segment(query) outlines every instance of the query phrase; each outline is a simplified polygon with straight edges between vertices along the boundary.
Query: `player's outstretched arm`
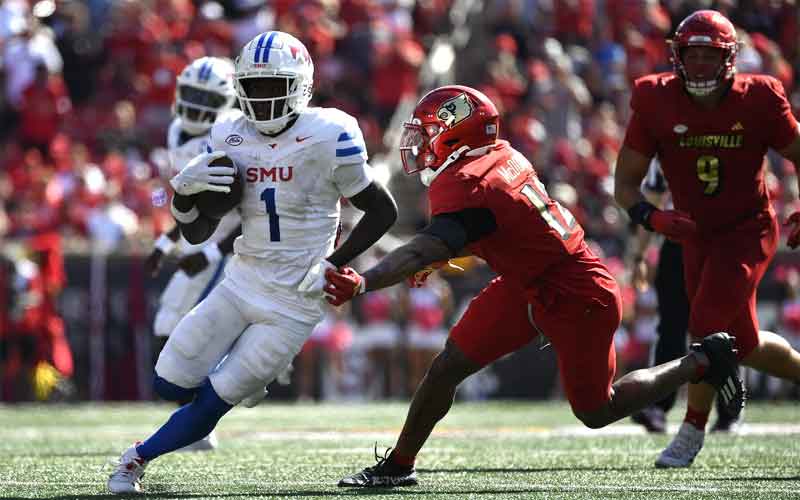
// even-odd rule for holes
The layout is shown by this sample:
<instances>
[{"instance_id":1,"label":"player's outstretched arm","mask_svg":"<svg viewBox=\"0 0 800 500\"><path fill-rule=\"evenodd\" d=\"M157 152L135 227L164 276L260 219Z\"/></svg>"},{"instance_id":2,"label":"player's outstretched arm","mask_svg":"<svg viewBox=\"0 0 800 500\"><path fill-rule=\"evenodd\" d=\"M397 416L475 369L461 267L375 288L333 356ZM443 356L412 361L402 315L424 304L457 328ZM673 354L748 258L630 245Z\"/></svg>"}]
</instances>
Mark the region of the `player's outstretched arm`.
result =
<instances>
[{"instance_id":1,"label":"player's outstretched arm","mask_svg":"<svg viewBox=\"0 0 800 500\"><path fill-rule=\"evenodd\" d=\"M479 240L494 232L497 228L497 223L493 213L488 208L467 208L457 212L437 214L432 218L431 223L409 242L391 252L376 265L361 275L351 268L346 267L338 271L330 269L325 272L326 283L324 289L328 302L336 306L341 305L359 294L387 287L396 284L424 268L462 254L469 244Z\"/></svg>"},{"instance_id":2,"label":"player's outstretched arm","mask_svg":"<svg viewBox=\"0 0 800 500\"><path fill-rule=\"evenodd\" d=\"M418 270L437 261L446 260L453 255L449 247L439 238L426 234L419 234L408 243L394 250L385 257L375 266L366 272L363 276L350 267L345 267L339 270L329 269L325 271L325 284L323 288L326 300L334 306L340 306L358 295L370 290L375 290L387 287L400 282Z\"/></svg>"},{"instance_id":3,"label":"player's outstretched arm","mask_svg":"<svg viewBox=\"0 0 800 500\"><path fill-rule=\"evenodd\" d=\"M192 244L198 244L204 242L212 235L219 223L219 220L213 219L200 214L191 196L187 196L175 193L172 202L171 208L173 216L176 220L181 233L188 242Z\"/></svg>"},{"instance_id":4,"label":"player's outstretched arm","mask_svg":"<svg viewBox=\"0 0 800 500\"><path fill-rule=\"evenodd\" d=\"M392 196L386 188L376 182L372 182L365 189L348 199L357 208L365 212L348 237L327 259L331 263L337 267L345 265L366 250L382 237L395 222L398 215L397 206Z\"/></svg>"},{"instance_id":5,"label":"player's outstretched arm","mask_svg":"<svg viewBox=\"0 0 800 500\"><path fill-rule=\"evenodd\" d=\"M366 284L365 291L372 291L390 286L402 281L419 270L436 262L446 261L455 255L443 240L433 235L422 233L415 236L411 241L389 253L377 264L363 274Z\"/></svg>"}]
</instances>

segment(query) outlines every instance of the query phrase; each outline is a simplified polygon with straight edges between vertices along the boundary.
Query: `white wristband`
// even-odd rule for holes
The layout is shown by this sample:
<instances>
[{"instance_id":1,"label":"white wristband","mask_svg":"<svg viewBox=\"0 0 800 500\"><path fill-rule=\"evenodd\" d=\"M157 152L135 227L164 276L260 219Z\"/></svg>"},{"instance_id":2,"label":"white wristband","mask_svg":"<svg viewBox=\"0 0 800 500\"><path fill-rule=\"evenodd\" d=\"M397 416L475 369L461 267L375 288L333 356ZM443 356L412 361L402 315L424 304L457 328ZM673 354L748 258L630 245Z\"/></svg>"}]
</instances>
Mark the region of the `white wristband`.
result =
<instances>
[{"instance_id":1,"label":"white wristband","mask_svg":"<svg viewBox=\"0 0 800 500\"><path fill-rule=\"evenodd\" d=\"M213 263L218 262L223 258L223 254L221 252L217 243L211 243L204 246L202 251L209 263Z\"/></svg>"},{"instance_id":2,"label":"white wristband","mask_svg":"<svg viewBox=\"0 0 800 500\"><path fill-rule=\"evenodd\" d=\"M161 251L164 255L171 253L175 246L175 242L172 241L166 234L162 234L155 242L155 248Z\"/></svg>"},{"instance_id":3,"label":"white wristband","mask_svg":"<svg viewBox=\"0 0 800 500\"><path fill-rule=\"evenodd\" d=\"M191 210L187 212L182 212L177 209L174 204L174 198L171 204L171 212L174 218L179 222L185 224L189 224L193 222L198 218L200 214L196 206L192 206Z\"/></svg>"}]
</instances>

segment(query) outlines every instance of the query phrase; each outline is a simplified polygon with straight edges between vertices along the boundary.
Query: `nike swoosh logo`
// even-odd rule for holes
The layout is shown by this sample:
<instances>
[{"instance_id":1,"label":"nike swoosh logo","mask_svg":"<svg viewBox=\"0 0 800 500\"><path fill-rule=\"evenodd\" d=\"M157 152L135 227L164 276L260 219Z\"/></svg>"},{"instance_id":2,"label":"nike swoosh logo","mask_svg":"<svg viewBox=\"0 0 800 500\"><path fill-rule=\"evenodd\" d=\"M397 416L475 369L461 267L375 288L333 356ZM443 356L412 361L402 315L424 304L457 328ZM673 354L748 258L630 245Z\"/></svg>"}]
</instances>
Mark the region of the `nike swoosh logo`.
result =
<instances>
[{"instance_id":1,"label":"nike swoosh logo","mask_svg":"<svg viewBox=\"0 0 800 500\"><path fill-rule=\"evenodd\" d=\"M296 137L296 142L302 142L311 137L313 136L299 137L300 136Z\"/></svg>"}]
</instances>

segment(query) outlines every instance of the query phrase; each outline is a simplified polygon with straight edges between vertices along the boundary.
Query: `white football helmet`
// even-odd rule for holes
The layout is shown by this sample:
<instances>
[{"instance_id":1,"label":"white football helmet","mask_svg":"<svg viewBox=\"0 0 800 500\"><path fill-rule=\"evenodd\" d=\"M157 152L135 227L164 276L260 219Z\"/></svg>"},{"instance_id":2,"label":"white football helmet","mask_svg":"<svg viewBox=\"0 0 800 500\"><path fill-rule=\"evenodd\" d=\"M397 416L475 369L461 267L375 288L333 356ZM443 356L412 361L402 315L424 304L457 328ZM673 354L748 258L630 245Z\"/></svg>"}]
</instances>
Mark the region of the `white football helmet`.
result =
<instances>
[{"instance_id":1,"label":"white football helmet","mask_svg":"<svg viewBox=\"0 0 800 500\"><path fill-rule=\"evenodd\" d=\"M232 107L235 97L233 81L234 66L230 60L216 57L202 57L187 65L177 77L175 94L174 113L181 118L181 125L184 131L192 135L199 135L208 131L212 126L218 114Z\"/></svg>"},{"instance_id":2,"label":"white football helmet","mask_svg":"<svg viewBox=\"0 0 800 500\"><path fill-rule=\"evenodd\" d=\"M245 45L235 63L234 84L236 94L245 117L262 133L273 134L280 132L290 120L305 110L312 96L314 66L305 45L293 36L279 31L270 31L258 35ZM264 95L264 88L254 89L258 79L267 79L274 80L271 95ZM276 86L274 81L279 81L280 85Z\"/></svg>"}]
</instances>

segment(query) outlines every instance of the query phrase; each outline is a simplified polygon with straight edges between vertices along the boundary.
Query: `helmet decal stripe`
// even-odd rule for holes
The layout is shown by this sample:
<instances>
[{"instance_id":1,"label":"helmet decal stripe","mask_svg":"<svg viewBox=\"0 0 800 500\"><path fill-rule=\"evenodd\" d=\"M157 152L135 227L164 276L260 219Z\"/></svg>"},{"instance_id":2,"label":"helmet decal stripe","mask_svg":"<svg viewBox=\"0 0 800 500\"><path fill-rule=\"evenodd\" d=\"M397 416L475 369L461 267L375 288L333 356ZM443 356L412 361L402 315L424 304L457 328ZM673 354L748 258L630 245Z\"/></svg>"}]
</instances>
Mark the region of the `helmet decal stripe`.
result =
<instances>
[{"instance_id":1,"label":"helmet decal stripe","mask_svg":"<svg viewBox=\"0 0 800 500\"><path fill-rule=\"evenodd\" d=\"M359 146L352 146L352 147L341 149L336 149L336 157L342 157L354 155L362 152L362 148Z\"/></svg>"},{"instance_id":2,"label":"helmet decal stripe","mask_svg":"<svg viewBox=\"0 0 800 500\"><path fill-rule=\"evenodd\" d=\"M263 52L262 61L263 63L267 63L269 60L269 53L274 39L277 34L276 32L271 32L268 38Z\"/></svg>"},{"instance_id":3,"label":"helmet decal stripe","mask_svg":"<svg viewBox=\"0 0 800 500\"><path fill-rule=\"evenodd\" d=\"M209 62L205 62L201 67L198 74L198 79L201 81L207 81L209 78L211 74L211 70L212 66Z\"/></svg>"},{"instance_id":4,"label":"helmet decal stripe","mask_svg":"<svg viewBox=\"0 0 800 500\"><path fill-rule=\"evenodd\" d=\"M351 140L354 138L346 132L342 132L339 136L337 142L341 142Z\"/></svg>"},{"instance_id":5,"label":"helmet decal stripe","mask_svg":"<svg viewBox=\"0 0 800 500\"><path fill-rule=\"evenodd\" d=\"M265 38L267 34L265 33L260 36L256 45L256 48L254 56L254 62L258 63L261 55L262 46Z\"/></svg>"}]
</instances>

